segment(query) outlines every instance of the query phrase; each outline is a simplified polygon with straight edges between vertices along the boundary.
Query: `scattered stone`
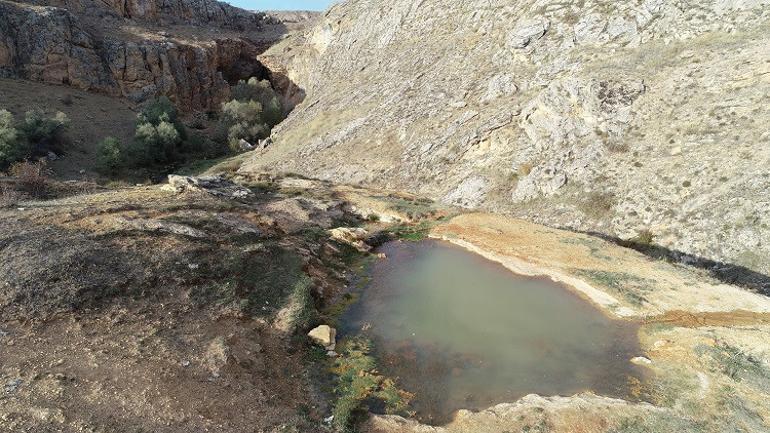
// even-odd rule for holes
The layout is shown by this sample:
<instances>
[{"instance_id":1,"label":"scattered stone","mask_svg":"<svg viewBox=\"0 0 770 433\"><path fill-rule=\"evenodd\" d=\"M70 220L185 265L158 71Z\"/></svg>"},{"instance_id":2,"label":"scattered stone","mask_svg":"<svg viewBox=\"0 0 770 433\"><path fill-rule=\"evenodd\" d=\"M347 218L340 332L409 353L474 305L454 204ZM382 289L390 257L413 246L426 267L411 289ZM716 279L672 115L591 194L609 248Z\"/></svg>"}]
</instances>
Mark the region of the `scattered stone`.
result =
<instances>
[{"instance_id":1,"label":"scattered stone","mask_svg":"<svg viewBox=\"0 0 770 433\"><path fill-rule=\"evenodd\" d=\"M631 359L631 363L638 365L648 365L652 364L652 361L645 357L639 356Z\"/></svg>"},{"instance_id":2,"label":"scattered stone","mask_svg":"<svg viewBox=\"0 0 770 433\"><path fill-rule=\"evenodd\" d=\"M542 19L535 19L521 22L511 33L508 37L507 45L512 48L517 49L521 49L527 47L530 43L539 39L546 33L550 25L549 21Z\"/></svg>"},{"instance_id":3,"label":"scattered stone","mask_svg":"<svg viewBox=\"0 0 770 433\"><path fill-rule=\"evenodd\" d=\"M16 392L21 385L22 385L23 381L21 378L17 378L9 381L5 384L4 389L5 393L8 394L12 394Z\"/></svg>"},{"instance_id":4,"label":"scattered stone","mask_svg":"<svg viewBox=\"0 0 770 433\"><path fill-rule=\"evenodd\" d=\"M327 351L334 351L336 347L336 329L331 327L327 325L320 325L309 332L308 335L315 343L327 349Z\"/></svg>"},{"instance_id":5,"label":"scattered stone","mask_svg":"<svg viewBox=\"0 0 770 433\"><path fill-rule=\"evenodd\" d=\"M62 410L58 408L31 407L27 411L31 416L38 419L42 421L49 422L53 421L59 423L65 423L65 418Z\"/></svg>"},{"instance_id":6,"label":"scattered stone","mask_svg":"<svg viewBox=\"0 0 770 433\"><path fill-rule=\"evenodd\" d=\"M682 154L682 148L679 146L678 146L671 149L670 154L672 156L677 156Z\"/></svg>"},{"instance_id":7,"label":"scattered stone","mask_svg":"<svg viewBox=\"0 0 770 433\"><path fill-rule=\"evenodd\" d=\"M512 95L518 91L518 87L513 80L513 76L509 74L495 75L489 82L487 87L487 91L481 99L481 103L487 103L499 98Z\"/></svg>"},{"instance_id":8,"label":"scattered stone","mask_svg":"<svg viewBox=\"0 0 770 433\"><path fill-rule=\"evenodd\" d=\"M254 223L236 215L224 214L218 214L216 217L219 222L228 227L243 234L261 235L261 231Z\"/></svg>"},{"instance_id":9,"label":"scattered stone","mask_svg":"<svg viewBox=\"0 0 770 433\"><path fill-rule=\"evenodd\" d=\"M136 230L154 232L162 232L195 238L204 238L208 236L205 232L183 224L151 219L116 217L114 222Z\"/></svg>"},{"instance_id":10,"label":"scattered stone","mask_svg":"<svg viewBox=\"0 0 770 433\"><path fill-rule=\"evenodd\" d=\"M174 175L168 175L168 184L162 187L163 190L177 193L181 193L187 191L203 191L218 197L237 198L243 198L253 194L249 189L235 184L221 176L212 176L198 177Z\"/></svg>"},{"instance_id":11,"label":"scattered stone","mask_svg":"<svg viewBox=\"0 0 770 433\"><path fill-rule=\"evenodd\" d=\"M211 373L213 377L220 377L224 368L232 358L231 350L223 337L216 337L210 344L204 356L204 364Z\"/></svg>"},{"instance_id":12,"label":"scattered stone","mask_svg":"<svg viewBox=\"0 0 770 433\"><path fill-rule=\"evenodd\" d=\"M241 151L248 151L252 150L256 147L255 146L244 139L241 138L239 141L238 146Z\"/></svg>"}]
</instances>

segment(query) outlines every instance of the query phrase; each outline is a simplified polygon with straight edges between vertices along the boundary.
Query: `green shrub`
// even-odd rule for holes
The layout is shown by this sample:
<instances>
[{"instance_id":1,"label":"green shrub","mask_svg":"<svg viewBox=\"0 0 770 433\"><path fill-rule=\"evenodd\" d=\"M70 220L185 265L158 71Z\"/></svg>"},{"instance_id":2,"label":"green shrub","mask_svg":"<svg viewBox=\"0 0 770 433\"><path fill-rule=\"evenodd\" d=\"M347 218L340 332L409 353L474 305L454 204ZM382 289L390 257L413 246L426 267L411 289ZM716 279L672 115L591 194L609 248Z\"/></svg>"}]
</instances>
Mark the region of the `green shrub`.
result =
<instances>
[{"instance_id":1,"label":"green shrub","mask_svg":"<svg viewBox=\"0 0 770 433\"><path fill-rule=\"evenodd\" d=\"M226 143L209 139L194 132L189 134L179 119L177 110L166 96L148 103L137 116L137 120L134 138L131 143L124 144L109 136L100 143L97 152L97 170L104 174L109 174L126 167L149 170L151 172L165 172L171 167L175 167L188 162L196 160L221 157L229 152Z\"/></svg>"},{"instance_id":2,"label":"green shrub","mask_svg":"<svg viewBox=\"0 0 770 433\"><path fill-rule=\"evenodd\" d=\"M177 110L167 97L160 97L146 105L138 115L134 142L124 153L126 164L135 167L146 167L169 164L179 161L183 152L183 143L186 136L184 126L179 122Z\"/></svg>"},{"instance_id":3,"label":"green shrub","mask_svg":"<svg viewBox=\"0 0 770 433\"><path fill-rule=\"evenodd\" d=\"M630 240L631 242L643 245L654 245L655 236L653 232L647 229L643 229L637 233L637 235Z\"/></svg>"},{"instance_id":4,"label":"green shrub","mask_svg":"<svg viewBox=\"0 0 770 433\"><path fill-rule=\"evenodd\" d=\"M16 123L12 114L5 110L0 110L0 169L7 169L12 163L44 154L49 151L58 149L65 141L65 132L70 122L64 113L58 112L53 118L47 118L41 110L34 110L26 112L22 121Z\"/></svg>"},{"instance_id":5,"label":"green shrub","mask_svg":"<svg viewBox=\"0 0 770 433\"><path fill-rule=\"evenodd\" d=\"M251 78L247 81L241 81L232 89L233 100L222 105L222 121L227 132L227 140L231 148L235 151L240 151L240 139L245 140L253 144L259 140L269 136L272 128L284 119L283 110L277 94L272 87L269 81L265 80L260 81L255 78Z\"/></svg>"},{"instance_id":6,"label":"green shrub","mask_svg":"<svg viewBox=\"0 0 770 433\"><path fill-rule=\"evenodd\" d=\"M42 147L48 148L57 146L64 141L64 134L70 123L69 119L63 112L57 112L53 118L47 118L43 112L39 110L33 110L25 113L24 119L19 126L19 130L23 133L29 144L38 149Z\"/></svg>"},{"instance_id":7,"label":"green shrub","mask_svg":"<svg viewBox=\"0 0 770 433\"><path fill-rule=\"evenodd\" d=\"M99 143L97 148L96 165L96 170L103 174L111 173L117 170L122 166L123 160L123 147L117 139L113 137L107 137Z\"/></svg>"},{"instance_id":8,"label":"green shrub","mask_svg":"<svg viewBox=\"0 0 770 433\"><path fill-rule=\"evenodd\" d=\"M12 163L25 157L29 151L27 143L19 133L19 132L14 126L14 122L13 115L9 112L5 110L0 110L0 171L6 168Z\"/></svg>"},{"instance_id":9,"label":"green shrub","mask_svg":"<svg viewBox=\"0 0 770 433\"><path fill-rule=\"evenodd\" d=\"M138 115L138 123L142 124L147 123L154 125L158 125L162 122L166 122L174 124L178 123L178 111L171 101L166 96L162 96L146 104Z\"/></svg>"},{"instance_id":10,"label":"green shrub","mask_svg":"<svg viewBox=\"0 0 770 433\"><path fill-rule=\"evenodd\" d=\"M175 126L171 123L166 121L161 121L157 126L150 123L139 123L136 128L135 139L134 160L144 165L164 164L176 161L179 157L179 151L178 147L182 140L179 132Z\"/></svg>"},{"instance_id":11,"label":"green shrub","mask_svg":"<svg viewBox=\"0 0 770 433\"><path fill-rule=\"evenodd\" d=\"M247 81L241 81L233 88L233 99L242 102L255 101L260 103L263 108L263 120L271 128L283 120L283 109L279 99L270 82L266 80L260 81L253 77Z\"/></svg>"},{"instance_id":12,"label":"green shrub","mask_svg":"<svg viewBox=\"0 0 770 433\"><path fill-rule=\"evenodd\" d=\"M233 100L222 105L223 116L225 121L229 125L227 139L232 150L237 151L241 150L239 144L241 139L245 140L253 144L269 135L270 131L269 125L264 121L263 116L262 105L258 102L251 100L247 102L242 102L237 100Z\"/></svg>"}]
</instances>

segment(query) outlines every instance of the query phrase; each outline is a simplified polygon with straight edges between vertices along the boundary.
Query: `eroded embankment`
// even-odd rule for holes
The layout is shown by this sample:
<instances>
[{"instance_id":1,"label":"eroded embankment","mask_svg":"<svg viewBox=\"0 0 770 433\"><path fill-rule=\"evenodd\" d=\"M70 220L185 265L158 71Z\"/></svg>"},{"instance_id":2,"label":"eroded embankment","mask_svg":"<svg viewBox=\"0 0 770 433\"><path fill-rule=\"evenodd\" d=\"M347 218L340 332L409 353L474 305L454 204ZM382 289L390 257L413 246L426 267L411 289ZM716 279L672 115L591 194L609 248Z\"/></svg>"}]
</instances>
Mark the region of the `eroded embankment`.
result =
<instances>
[{"instance_id":1,"label":"eroded embankment","mask_svg":"<svg viewBox=\"0 0 770 433\"><path fill-rule=\"evenodd\" d=\"M369 423L370 432L471 432L530 431L553 432L701 432L728 429L751 432L768 432L770 415L770 338L770 299L736 287L716 282L704 272L651 259L638 253L592 237L548 228L518 220L487 214L464 214L436 227L430 236L452 242L500 263L515 272L530 275L544 275L566 284L609 314L644 322L638 336L646 357L636 360L648 366L654 374L648 383L638 384L638 393L646 403L631 403L586 393L568 397L550 397L528 396L514 403L502 404L478 413L460 412L447 426L428 429L415 422L392 417L375 416Z\"/></svg>"}]
</instances>

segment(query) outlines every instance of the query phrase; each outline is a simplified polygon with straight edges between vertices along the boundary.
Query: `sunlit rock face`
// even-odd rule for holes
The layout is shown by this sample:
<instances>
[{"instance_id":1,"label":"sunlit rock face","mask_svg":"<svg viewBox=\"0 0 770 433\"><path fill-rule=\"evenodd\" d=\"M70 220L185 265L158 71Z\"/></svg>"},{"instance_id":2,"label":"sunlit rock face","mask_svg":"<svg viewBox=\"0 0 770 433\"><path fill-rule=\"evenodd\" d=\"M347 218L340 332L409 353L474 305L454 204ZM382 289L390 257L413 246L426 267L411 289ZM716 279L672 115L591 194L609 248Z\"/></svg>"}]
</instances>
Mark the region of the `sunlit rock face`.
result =
<instances>
[{"instance_id":1,"label":"sunlit rock face","mask_svg":"<svg viewBox=\"0 0 770 433\"><path fill-rule=\"evenodd\" d=\"M760 272L770 272L770 205L765 196L770 184L768 135L762 127L770 118L763 102L770 93L770 64L766 62L770 23L768 1L691 1L677 4L661 1L549 1L351 0L332 7L312 30L276 45L262 56L299 86L305 94L304 102L275 132L275 146L256 154L242 170L254 172L275 168L333 180L417 191L449 203L506 212L544 223L629 238L649 229L659 244L697 256L742 264Z\"/></svg>"},{"instance_id":2,"label":"sunlit rock face","mask_svg":"<svg viewBox=\"0 0 770 433\"><path fill-rule=\"evenodd\" d=\"M125 97L136 103L165 94L184 110L215 109L230 96L230 85L238 80L255 76L261 79L268 78L269 72L255 57L286 31L278 19L263 14L244 11L225 4L206 0L171 2L140 0L102 3L84 0L80 1L11 2L0 0L0 75L71 86L90 91Z\"/></svg>"}]
</instances>

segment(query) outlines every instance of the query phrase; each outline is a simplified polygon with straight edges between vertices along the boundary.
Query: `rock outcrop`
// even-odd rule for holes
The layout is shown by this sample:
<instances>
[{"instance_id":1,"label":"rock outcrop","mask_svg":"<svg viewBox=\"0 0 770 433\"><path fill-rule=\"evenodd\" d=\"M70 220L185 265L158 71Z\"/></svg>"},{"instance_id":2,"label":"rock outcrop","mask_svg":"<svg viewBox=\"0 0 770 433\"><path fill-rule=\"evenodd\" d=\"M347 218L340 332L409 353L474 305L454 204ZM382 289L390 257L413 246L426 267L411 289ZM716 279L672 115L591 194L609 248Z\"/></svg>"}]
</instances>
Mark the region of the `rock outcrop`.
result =
<instances>
[{"instance_id":1,"label":"rock outcrop","mask_svg":"<svg viewBox=\"0 0 770 433\"><path fill-rule=\"evenodd\" d=\"M269 78L269 72L255 57L283 35L285 27L276 19L263 14L244 11L225 4L207 0L106 2L80 1L13 2L0 0L0 76L15 77L56 84L64 84L90 91L125 97L138 103L160 95L167 95L184 110L215 108L229 97L231 84L248 77Z\"/></svg>"},{"instance_id":2,"label":"rock outcrop","mask_svg":"<svg viewBox=\"0 0 770 433\"><path fill-rule=\"evenodd\" d=\"M770 153L766 101L770 92L770 64L766 61L770 44L770 4L767 0L637 1L475 0L460 2L445 0L351 0L333 6L313 29L272 46L261 58L301 88L305 101L274 132L274 146L256 153L241 171L256 172L267 169L297 172L324 179L419 192L452 204L513 214L543 223L627 238L649 230L658 244L696 256L739 264L766 274L770 271Z\"/></svg>"},{"instance_id":3,"label":"rock outcrop","mask_svg":"<svg viewBox=\"0 0 770 433\"><path fill-rule=\"evenodd\" d=\"M101 18L120 17L165 26L177 24L206 26L211 25L234 30L255 30L270 21L264 13L247 11L216 0L98 0L29 0L28 3L40 6L52 6L66 9L78 14L84 14Z\"/></svg>"}]
</instances>

